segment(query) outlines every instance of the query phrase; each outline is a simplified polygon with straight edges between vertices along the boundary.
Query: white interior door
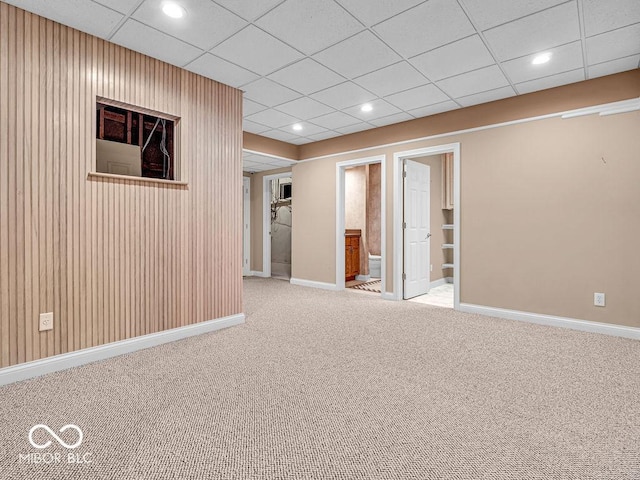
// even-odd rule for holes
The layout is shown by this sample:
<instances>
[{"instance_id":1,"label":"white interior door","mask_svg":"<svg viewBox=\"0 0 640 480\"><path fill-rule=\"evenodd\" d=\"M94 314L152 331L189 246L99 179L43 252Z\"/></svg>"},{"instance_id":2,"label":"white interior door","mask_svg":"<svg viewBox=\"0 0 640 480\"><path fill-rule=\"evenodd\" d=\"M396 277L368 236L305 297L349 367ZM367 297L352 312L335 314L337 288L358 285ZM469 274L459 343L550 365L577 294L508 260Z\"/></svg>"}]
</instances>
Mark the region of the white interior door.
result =
<instances>
[{"instance_id":1,"label":"white interior door","mask_svg":"<svg viewBox=\"0 0 640 480\"><path fill-rule=\"evenodd\" d=\"M430 264L430 167L414 161L406 160L404 168L404 273L404 300L428 293L430 281L429 265Z\"/></svg>"}]
</instances>

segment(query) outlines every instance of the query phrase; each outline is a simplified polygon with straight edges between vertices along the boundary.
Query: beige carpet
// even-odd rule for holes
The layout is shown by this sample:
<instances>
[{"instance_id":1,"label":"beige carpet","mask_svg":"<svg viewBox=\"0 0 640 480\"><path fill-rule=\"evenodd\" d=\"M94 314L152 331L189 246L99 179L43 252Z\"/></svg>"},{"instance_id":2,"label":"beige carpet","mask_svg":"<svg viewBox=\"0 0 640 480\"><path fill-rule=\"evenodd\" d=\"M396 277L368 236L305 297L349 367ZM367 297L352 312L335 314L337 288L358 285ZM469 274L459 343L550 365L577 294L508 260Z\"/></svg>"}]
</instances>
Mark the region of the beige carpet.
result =
<instances>
[{"instance_id":1,"label":"beige carpet","mask_svg":"<svg viewBox=\"0 0 640 480\"><path fill-rule=\"evenodd\" d=\"M371 296L313 290L270 279L245 279L247 324L87 366L0 388L0 479L510 479L640 479L640 342L465 314L410 302L390 302ZM72 453L93 463L21 464L19 455L35 452L26 438L30 428L40 422L56 430L72 422L84 431L83 443ZM67 454L56 442L42 452ZM41 430L33 436L41 443L52 437ZM70 443L76 439L71 430L59 435Z\"/></svg>"}]
</instances>

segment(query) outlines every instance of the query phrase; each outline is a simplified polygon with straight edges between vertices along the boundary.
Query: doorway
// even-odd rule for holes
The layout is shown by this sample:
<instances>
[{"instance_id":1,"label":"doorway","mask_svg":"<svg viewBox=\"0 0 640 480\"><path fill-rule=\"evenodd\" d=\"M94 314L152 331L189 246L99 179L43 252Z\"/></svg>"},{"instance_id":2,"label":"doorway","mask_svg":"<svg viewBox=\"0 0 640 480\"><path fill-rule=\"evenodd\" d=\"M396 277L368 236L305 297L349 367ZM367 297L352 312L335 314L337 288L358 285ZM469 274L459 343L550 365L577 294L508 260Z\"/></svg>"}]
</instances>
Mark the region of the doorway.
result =
<instances>
[{"instance_id":1,"label":"doorway","mask_svg":"<svg viewBox=\"0 0 640 480\"><path fill-rule=\"evenodd\" d=\"M250 263L250 185L250 177L243 177L243 276L247 276L251 274Z\"/></svg>"},{"instance_id":2,"label":"doorway","mask_svg":"<svg viewBox=\"0 0 640 480\"><path fill-rule=\"evenodd\" d=\"M385 257L386 241L384 232L386 231L386 194L385 190L386 180L386 155L372 157L336 163L336 288L341 291L349 286L363 291L374 292L386 298L386 278ZM357 185L358 197L355 208L347 210L347 185ZM367 197L371 192L370 187L373 178L378 185L378 191ZM372 219L371 215L375 215L375 223ZM367 207L370 214L367 219ZM350 279L347 286L347 275ZM350 175L348 183L346 175Z\"/></svg>"},{"instance_id":3,"label":"doorway","mask_svg":"<svg viewBox=\"0 0 640 480\"><path fill-rule=\"evenodd\" d=\"M292 273L291 250L292 204L292 172L263 176L263 276L281 279L289 281Z\"/></svg>"},{"instance_id":4,"label":"doorway","mask_svg":"<svg viewBox=\"0 0 640 480\"><path fill-rule=\"evenodd\" d=\"M394 250L394 299L399 300L415 297L418 302L425 298L421 295L432 289L440 296L440 290L450 289L453 285L453 308L459 309L460 299L460 143L450 144L394 153L394 222L393 226ZM428 217L435 207L440 208L433 198L428 196L436 177L430 178L432 172L423 157L443 156L447 153L451 169L451 200L453 207L449 213L442 210L442 218ZM432 268L453 273L445 273L436 281L431 281ZM438 162L442 161L442 173L445 168L444 158L438 158ZM431 254L436 248L443 258ZM433 237L437 230L437 245ZM434 265L434 258L439 265ZM453 282L447 286L448 281Z\"/></svg>"}]
</instances>

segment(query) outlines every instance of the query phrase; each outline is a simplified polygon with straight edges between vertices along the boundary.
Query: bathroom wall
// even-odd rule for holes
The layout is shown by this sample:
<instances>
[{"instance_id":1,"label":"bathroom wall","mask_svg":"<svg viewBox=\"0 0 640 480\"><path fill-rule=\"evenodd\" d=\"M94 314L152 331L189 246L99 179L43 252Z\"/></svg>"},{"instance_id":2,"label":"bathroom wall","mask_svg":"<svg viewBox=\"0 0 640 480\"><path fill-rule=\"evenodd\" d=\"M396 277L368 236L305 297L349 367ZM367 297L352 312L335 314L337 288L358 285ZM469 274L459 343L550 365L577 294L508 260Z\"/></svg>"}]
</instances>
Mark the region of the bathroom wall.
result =
<instances>
[{"instance_id":1,"label":"bathroom wall","mask_svg":"<svg viewBox=\"0 0 640 480\"><path fill-rule=\"evenodd\" d=\"M373 255L381 255L381 164L378 163L365 166L369 169L368 181L367 202L367 238L369 253Z\"/></svg>"},{"instance_id":2,"label":"bathroom wall","mask_svg":"<svg viewBox=\"0 0 640 480\"><path fill-rule=\"evenodd\" d=\"M360 275L368 275L368 252L367 237L366 233L367 229L367 170L366 166L357 166L345 170L345 229L359 229L362 233L360 241Z\"/></svg>"}]
</instances>

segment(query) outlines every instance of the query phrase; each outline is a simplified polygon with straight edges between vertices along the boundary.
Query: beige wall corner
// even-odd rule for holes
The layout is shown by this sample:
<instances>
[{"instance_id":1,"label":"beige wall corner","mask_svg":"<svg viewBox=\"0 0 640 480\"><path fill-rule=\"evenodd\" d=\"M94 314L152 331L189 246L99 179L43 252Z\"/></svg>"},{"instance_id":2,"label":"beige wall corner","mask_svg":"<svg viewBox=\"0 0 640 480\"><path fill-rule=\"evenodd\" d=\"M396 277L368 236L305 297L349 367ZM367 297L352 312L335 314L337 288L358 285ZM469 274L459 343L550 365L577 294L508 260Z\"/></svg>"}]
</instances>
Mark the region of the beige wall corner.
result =
<instances>
[{"instance_id":1,"label":"beige wall corner","mask_svg":"<svg viewBox=\"0 0 640 480\"><path fill-rule=\"evenodd\" d=\"M293 187L292 206L293 210L292 247L292 277L300 279L331 284L335 284L336 278L335 264L336 253L335 249L336 237L336 186L335 179L336 173L334 161L320 161L293 165Z\"/></svg>"}]
</instances>

